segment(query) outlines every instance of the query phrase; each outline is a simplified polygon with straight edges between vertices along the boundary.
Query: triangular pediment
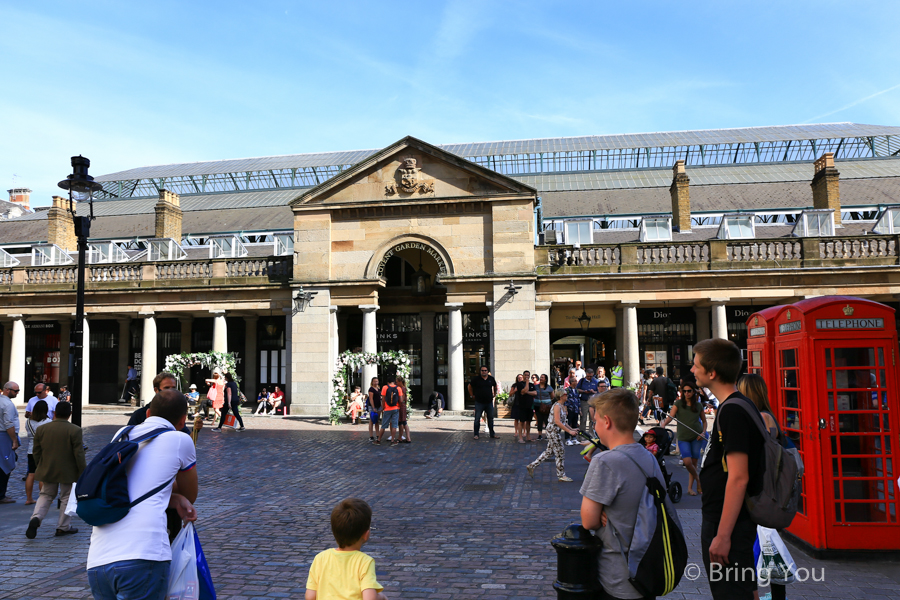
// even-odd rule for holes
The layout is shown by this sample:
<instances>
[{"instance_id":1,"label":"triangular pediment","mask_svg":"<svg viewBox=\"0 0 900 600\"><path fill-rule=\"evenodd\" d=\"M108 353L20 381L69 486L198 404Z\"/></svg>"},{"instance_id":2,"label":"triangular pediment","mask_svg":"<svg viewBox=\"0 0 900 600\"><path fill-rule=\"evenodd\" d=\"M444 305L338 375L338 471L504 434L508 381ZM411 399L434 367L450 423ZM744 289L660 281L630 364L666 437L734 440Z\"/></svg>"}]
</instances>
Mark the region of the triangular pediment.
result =
<instances>
[{"instance_id":1,"label":"triangular pediment","mask_svg":"<svg viewBox=\"0 0 900 600\"><path fill-rule=\"evenodd\" d=\"M307 191L290 203L295 207L328 206L343 206L394 203L411 203L458 199L462 200L536 196L536 190L524 184L410 136L408 136L366 159L340 174Z\"/></svg>"}]
</instances>

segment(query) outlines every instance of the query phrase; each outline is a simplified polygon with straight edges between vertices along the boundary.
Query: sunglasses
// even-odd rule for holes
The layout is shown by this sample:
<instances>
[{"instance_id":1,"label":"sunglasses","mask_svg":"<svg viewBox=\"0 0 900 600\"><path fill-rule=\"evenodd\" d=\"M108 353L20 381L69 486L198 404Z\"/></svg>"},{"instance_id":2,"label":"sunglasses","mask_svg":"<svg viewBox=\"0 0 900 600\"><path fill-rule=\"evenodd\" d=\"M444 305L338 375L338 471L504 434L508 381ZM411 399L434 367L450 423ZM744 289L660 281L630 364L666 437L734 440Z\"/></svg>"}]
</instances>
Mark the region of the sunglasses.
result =
<instances>
[{"instance_id":1,"label":"sunglasses","mask_svg":"<svg viewBox=\"0 0 900 600\"><path fill-rule=\"evenodd\" d=\"M690 388L685 388L687 389L683 389L683 393L691 393L691 395L694 391L694 390Z\"/></svg>"}]
</instances>

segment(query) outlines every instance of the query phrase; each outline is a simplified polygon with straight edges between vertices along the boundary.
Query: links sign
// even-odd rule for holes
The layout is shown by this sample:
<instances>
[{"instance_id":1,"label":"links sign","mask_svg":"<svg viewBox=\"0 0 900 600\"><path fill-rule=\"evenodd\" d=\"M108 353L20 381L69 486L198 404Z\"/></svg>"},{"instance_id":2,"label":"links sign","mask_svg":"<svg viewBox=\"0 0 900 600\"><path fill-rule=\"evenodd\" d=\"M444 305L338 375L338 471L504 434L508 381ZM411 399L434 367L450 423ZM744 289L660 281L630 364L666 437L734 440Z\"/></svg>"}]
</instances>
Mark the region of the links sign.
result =
<instances>
[{"instance_id":1,"label":"links sign","mask_svg":"<svg viewBox=\"0 0 900 600\"><path fill-rule=\"evenodd\" d=\"M386 264L396 253L406 250L419 250L432 257L436 262L438 266L438 275L447 275L446 263L439 253L430 246L426 244L418 242L404 242L393 247L384 254L377 267L377 277L383 277Z\"/></svg>"}]
</instances>

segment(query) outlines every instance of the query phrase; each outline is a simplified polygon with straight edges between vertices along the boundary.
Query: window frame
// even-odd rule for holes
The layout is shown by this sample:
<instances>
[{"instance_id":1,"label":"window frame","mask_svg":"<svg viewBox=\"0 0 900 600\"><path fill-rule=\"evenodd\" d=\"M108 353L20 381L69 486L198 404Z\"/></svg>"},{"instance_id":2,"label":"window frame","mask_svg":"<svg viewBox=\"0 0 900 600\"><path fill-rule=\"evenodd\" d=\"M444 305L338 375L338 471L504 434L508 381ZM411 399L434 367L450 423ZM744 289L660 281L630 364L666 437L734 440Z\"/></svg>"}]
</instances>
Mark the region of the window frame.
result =
<instances>
[{"instance_id":1,"label":"window frame","mask_svg":"<svg viewBox=\"0 0 900 600\"><path fill-rule=\"evenodd\" d=\"M593 219L576 219L572 220L566 220L564 223L564 232L566 245L571 245L577 247L584 245L593 244L593 226L594 222ZM581 226L587 225L588 229L588 234L589 241L585 241L581 239ZM578 240L571 240L570 226L575 226L578 236Z\"/></svg>"},{"instance_id":2,"label":"window frame","mask_svg":"<svg viewBox=\"0 0 900 600\"><path fill-rule=\"evenodd\" d=\"M32 266L60 266L74 264L75 260L64 250L55 244L39 244L32 246L32 258L31 262ZM43 249L49 250L49 261L37 260L38 255L44 255Z\"/></svg>"},{"instance_id":3,"label":"window frame","mask_svg":"<svg viewBox=\"0 0 900 600\"><path fill-rule=\"evenodd\" d=\"M274 245L274 256L290 256L294 254L294 247L293 232L289 233L276 233L273 235ZM281 238L285 238L289 240L289 244L283 242Z\"/></svg>"},{"instance_id":4,"label":"window frame","mask_svg":"<svg viewBox=\"0 0 900 600\"><path fill-rule=\"evenodd\" d=\"M756 219L755 214L743 213L735 213L737 214L723 215L717 235L717 239L756 239L755 225ZM738 224L734 221L749 219L749 227L750 231L749 235L742 235L734 236L731 227Z\"/></svg>"},{"instance_id":5,"label":"window frame","mask_svg":"<svg viewBox=\"0 0 900 600\"><path fill-rule=\"evenodd\" d=\"M644 243L665 242L672 241L672 217L667 215L649 215L642 218L641 222L639 238L640 242ZM667 236L653 239L650 239L648 235L649 232L648 223L653 223L653 230L659 231L658 224L664 222Z\"/></svg>"},{"instance_id":6,"label":"window frame","mask_svg":"<svg viewBox=\"0 0 900 600\"><path fill-rule=\"evenodd\" d=\"M890 235L900 233L900 223L895 223L895 220L900 220L900 205L890 205L883 208L876 219L876 223L872 230L873 234Z\"/></svg>"},{"instance_id":7,"label":"window frame","mask_svg":"<svg viewBox=\"0 0 900 600\"><path fill-rule=\"evenodd\" d=\"M186 253L182 247L173 238L155 238L147 240L147 260L150 262L158 262L178 260L186 258ZM160 256L154 257L154 247L166 242L166 257Z\"/></svg>"},{"instance_id":8,"label":"window frame","mask_svg":"<svg viewBox=\"0 0 900 600\"><path fill-rule=\"evenodd\" d=\"M835 234L834 213L834 209L808 209L801 212L795 225L792 231L792 235L796 237L833 237ZM810 233L810 226L809 228L810 217L815 217L817 228L817 232L814 234ZM823 233L821 225L824 223L829 223L825 228L827 231ZM823 216L827 219L823 221Z\"/></svg>"},{"instance_id":9,"label":"window frame","mask_svg":"<svg viewBox=\"0 0 900 600\"><path fill-rule=\"evenodd\" d=\"M217 235L208 237L209 251L209 259L236 258L248 256L248 251L237 235ZM226 251L224 248L226 241L230 244L230 249Z\"/></svg>"}]
</instances>

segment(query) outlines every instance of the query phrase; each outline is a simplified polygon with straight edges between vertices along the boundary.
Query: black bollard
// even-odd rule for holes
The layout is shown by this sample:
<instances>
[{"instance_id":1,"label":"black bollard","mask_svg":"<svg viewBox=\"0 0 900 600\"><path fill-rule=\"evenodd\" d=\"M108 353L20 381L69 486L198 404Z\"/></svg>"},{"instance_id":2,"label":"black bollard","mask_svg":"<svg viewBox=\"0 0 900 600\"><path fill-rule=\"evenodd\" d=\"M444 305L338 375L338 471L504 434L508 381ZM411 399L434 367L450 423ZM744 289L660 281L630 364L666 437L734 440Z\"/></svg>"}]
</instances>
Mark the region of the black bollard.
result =
<instances>
[{"instance_id":1,"label":"black bollard","mask_svg":"<svg viewBox=\"0 0 900 600\"><path fill-rule=\"evenodd\" d=\"M552 545L558 553L557 570L557 579L553 585L557 592L558 600L578 599L582 600L594 598L599 590L598 575L598 557L601 542L577 522L569 525L562 533L551 540Z\"/></svg>"}]
</instances>

